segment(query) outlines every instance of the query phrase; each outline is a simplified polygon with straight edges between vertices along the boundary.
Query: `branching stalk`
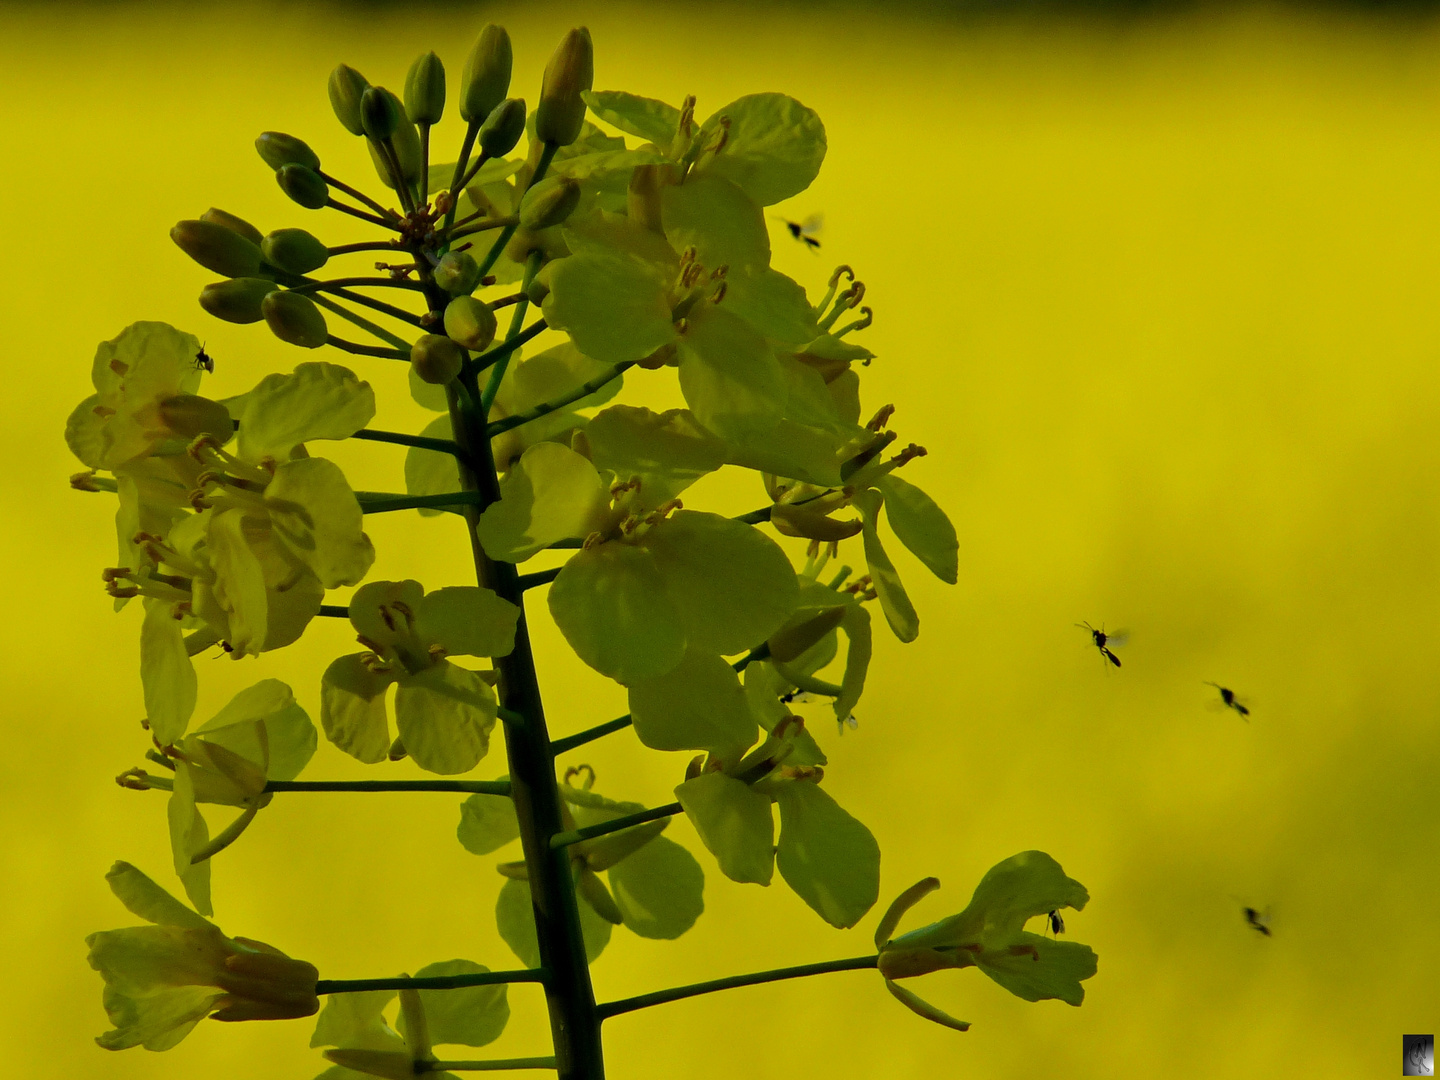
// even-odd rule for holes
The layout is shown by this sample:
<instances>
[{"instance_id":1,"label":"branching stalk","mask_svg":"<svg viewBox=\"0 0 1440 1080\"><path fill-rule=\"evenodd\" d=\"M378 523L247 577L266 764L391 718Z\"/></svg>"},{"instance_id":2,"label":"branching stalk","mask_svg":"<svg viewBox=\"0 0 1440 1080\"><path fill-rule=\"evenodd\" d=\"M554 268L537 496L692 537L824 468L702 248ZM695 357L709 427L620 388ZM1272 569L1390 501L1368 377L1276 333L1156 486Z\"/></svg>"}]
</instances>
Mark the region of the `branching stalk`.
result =
<instances>
[{"instance_id":1,"label":"branching stalk","mask_svg":"<svg viewBox=\"0 0 1440 1080\"><path fill-rule=\"evenodd\" d=\"M852 970L872 969L877 966L878 956L873 955L770 970L746 975L739 975L678 987L601 1004L597 1008L602 1020L636 1010L723 990L821 974Z\"/></svg>"},{"instance_id":2,"label":"branching stalk","mask_svg":"<svg viewBox=\"0 0 1440 1080\"><path fill-rule=\"evenodd\" d=\"M493 437L504 432L531 422L591 395L605 385L622 375L624 371L633 366L633 362L623 362L614 366L609 372L590 381L558 398L540 405L524 413L491 422L487 427L487 432ZM768 520L769 513L768 508L764 513Z\"/></svg>"},{"instance_id":3,"label":"branching stalk","mask_svg":"<svg viewBox=\"0 0 1440 1080\"><path fill-rule=\"evenodd\" d=\"M551 848L561 848L658 819L672 817L684 812L680 803L675 802L649 809L609 821L555 835L550 839Z\"/></svg>"},{"instance_id":4,"label":"branching stalk","mask_svg":"<svg viewBox=\"0 0 1440 1080\"><path fill-rule=\"evenodd\" d=\"M319 980L316 985L316 994L352 993L378 990L427 989L437 990L456 989L484 985L508 984L534 982L545 983L549 973L541 968L507 971L494 971L431 977L406 977L342 980Z\"/></svg>"}]
</instances>

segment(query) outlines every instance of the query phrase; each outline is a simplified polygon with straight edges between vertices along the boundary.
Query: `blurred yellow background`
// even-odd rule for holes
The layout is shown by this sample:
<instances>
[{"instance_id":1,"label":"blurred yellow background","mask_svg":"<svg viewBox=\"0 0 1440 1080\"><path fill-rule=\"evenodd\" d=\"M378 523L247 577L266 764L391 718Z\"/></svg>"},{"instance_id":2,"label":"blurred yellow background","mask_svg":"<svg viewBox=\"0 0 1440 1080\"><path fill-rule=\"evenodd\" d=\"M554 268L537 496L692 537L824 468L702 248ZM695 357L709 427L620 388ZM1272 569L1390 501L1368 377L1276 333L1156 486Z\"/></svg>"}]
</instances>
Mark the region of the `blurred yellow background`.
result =
<instances>
[{"instance_id":1,"label":"blurred yellow background","mask_svg":"<svg viewBox=\"0 0 1440 1080\"><path fill-rule=\"evenodd\" d=\"M1440 36L1430 25L1277 13L959 26L892 15L607 4L372 12L365 6L8 8L0 40L8 213L0 548L10 584L2 634L7 752L0 761L0 995L6 1075L21 1077L312 1077L324 1064L307 1046L312 1021L200 1027L171 1053L100 1051L100 979L84 965L84 934L134 922L103 886L110 861L127 858L172 888L162 795L120 791L110 778L142 757L136 609L112 615L98 572L114 560L111 498L70 492L62 423L84 394L93 346L136 319L165 319L204 338L219 367L206 392L224 397L305 358L257 328L217 323L194 300L209 276L175 250L165 230L215 204L269 229L300 224L339 244L367 233L287 202L249 144L261 129L287 130L313 143L330 171L377 188L362 151L331 117L324 78L339 60L398 90L412 57L433 46L457 75L481 22L503 21L516 41L515 92L535 101L541 67L564 28L587 21L596 40L596 85L678 101L695 92L701 117L745 92L781 89L821 113L832 149L815 186L776 212L827 215L818 259L775 228L776 264L817 293L835 262L855 265L876 311L863 402L897 404L896 429L931 452L904 472L946 506L960 533L961 584L946 588L894 545L923 622L920 642L904 648L883 632L856 733L816 726L832 759L825 787L874 830L884 850L882 901L931 872L945 884L911 919L958 911L985 868L1026 847L1048 850L1094 897L1068 930L1101 956L1083 1008L1021 1002L974 971L935 974L910 985L975 1026L963 1036L921 1022L889 998L874 973L854 972L696 999L618 1018L606 1025L610 1077L1030 1077L1392 1075L1400 1034L1440 1027L1436 774L1440 759L1440 213ZM453 840L459 799L448 795L281 795L215 867L216 922L315 962L327 978L381 976L458 956L510 967L491 914L502 879ZM723 974L868 952L876 912L850 933L830 930L788 891L727 883L683 820L670 830L705 866L707 913L678 943L649 942L620 930L593 970L602 1000ZM200 659L202 720L243 685L279 676L317 717L319 671L353 642L343 621L318 619L298 646L242 664ZM415 576L432 588L468 579L468 555L459 521L392 513L368 521L381 555L371 578ZM623 695L573 660L535 605L552 731L563 735L625 711ZM627 732L567 757L594 765L603 794L666 802L686 757L644 752ZM496 1056L549 1052L539 990L518 986ZM357 488L403 490L400 450L362 443L334 451ZM419 430L398 364L351 358L382 396L376 425ZM363 768L323 742L306 779L415 774L412 765ZM1131 630L1122 670L1107 672L1075 621ZM739 513L765 501L751 483L709 485L707 508ZM1207 679L1251 697L1254 722L1212 709ZM669 402L668 374L639 373L625 400ZM1275 912L1271 940L1244 926L1241 902ZM453 108L436 145L457 141Z\"/></svg>"}]
</instances>

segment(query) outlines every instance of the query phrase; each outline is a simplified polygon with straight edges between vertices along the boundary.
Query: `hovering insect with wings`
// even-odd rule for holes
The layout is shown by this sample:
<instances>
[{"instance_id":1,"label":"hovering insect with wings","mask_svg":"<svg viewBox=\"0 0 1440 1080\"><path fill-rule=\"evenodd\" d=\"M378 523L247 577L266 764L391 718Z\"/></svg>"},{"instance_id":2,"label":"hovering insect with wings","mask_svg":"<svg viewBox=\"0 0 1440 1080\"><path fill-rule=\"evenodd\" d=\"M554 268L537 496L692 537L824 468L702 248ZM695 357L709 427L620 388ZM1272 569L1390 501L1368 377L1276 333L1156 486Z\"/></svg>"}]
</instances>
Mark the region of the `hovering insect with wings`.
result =
<instances>
[{"instance_id":1,"label":"hovering insect with wings","mask_svg":"<svg viewBox=\"0 0 1440 1080\"><path fill-rule=\"evenodd\" d=\"M1248 925L1263 935L1269 937L1273 935L1269 926L1270 920L1270 912L1268 908L1262 913L1253 907L1245 906L1242 911Z\"/></svg>"},{"instance_id":2,"label":"hovering insect with wings","mask_svg":"<svg viewBox=\"0 0 1440 1080\"><path fill-rule=\"evenodd\" d=\"M1123 645L1128 638L1128 633L1124 631L1108 633L1103 628L1097 629L1087 622L1074 624L1079 628L1085 629L1091 636L1092 643L1099 651L1104 659L1117 668L1121 667L1121 661L1112 650Z\"/></svg>"},{"instance_id":3,"label":"hovering insect with wings","mask_svg":"<svg viewBox=\"0 0 1440 1080\"><path fill-rule=\"evenodd\" d=\"M197 370L203 370L208 373L213 374L215 370L215 360L206 352L204 343L195 356L194 365Z\"/></svg>"},{"instance_id":4,"label":"hovering insect with wings","mask_svg":"<svg viewBox=\"0 0 1440 1080\"><path fill-rule=\"evenodd\" d=\"M1058 936L1065 932L1065 926L1064 921L1057 910L1052 910L1046 916L1049 928L1054 935Z\"/></svg>"},{"instance_id":5,"label":"hovering insect with wings","mask_svg":"<svg viewBox=\"0 0 1440 1080\"><path fill-rule=\"evenodd\" d=\"M797 222L782 218L775 219L785 225L792 238L802 243L813 253L817 253L821 243L817 236L823 225L823 214L817 213L810 215L801 222Z\"/></svg>"},{"instance_id":6,"label":"hovering insect with wings","mask_svg":"<svg viewBox=\"0 0 1440 1080\"><path fill-rule=\"evenodd\" d=\"M1250 709L1232 690L1215 682L1208 681L1204 684L1211 686L1218 690L1223 707L1234 710L1248 722L1250 714Z\"/></svg>"}]
</instances>

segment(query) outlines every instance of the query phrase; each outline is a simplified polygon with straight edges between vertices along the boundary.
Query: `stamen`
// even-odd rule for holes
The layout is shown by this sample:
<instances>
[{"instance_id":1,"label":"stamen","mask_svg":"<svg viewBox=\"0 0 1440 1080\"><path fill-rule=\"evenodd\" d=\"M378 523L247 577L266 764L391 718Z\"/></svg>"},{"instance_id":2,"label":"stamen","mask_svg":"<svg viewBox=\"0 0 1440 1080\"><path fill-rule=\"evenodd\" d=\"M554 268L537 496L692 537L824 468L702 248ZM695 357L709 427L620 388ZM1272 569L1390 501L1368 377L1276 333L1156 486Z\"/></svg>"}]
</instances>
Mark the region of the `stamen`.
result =
<instances>
[{"instance_id":1,"label":"stamen","mask_svg":"<svg viewBox=\"0 0 1440 1080\"><path fill-rule=\"evenodd\" d=\"M728 285L726 281L722 280L709 298L709 302L713 304L719 304L724 297L726 293Z\"/></svg>"},{"instance_id":2,"label":"stamen","mask_svg":"<svg viewBox=\"0 0 1440 1080\"><path fill-rule=\"evenodd\" d=\"M868 328L873 322L873 311L869 306L861 307L862 317L848 324L833 332L833 337L842 338L852 331Z\"/></svg>"},{"instance_id":3,"label":"stamen","mask_svg":"<svg viewBox=\"0 0 1440 1080\"><path fill-rule=\"evenodd\" d=\"M568 768L564 775L564 783L570 786L577 786L571 783L572 779L581 775L582 773L586 774L586 779L581 786L582 790L590 790L595 782L596 774L593 768L588 764L582 764Z\"/></svg>"},{"instance_id":4,"label":"stamen","mask_svg":"<svg viewBox=\"0 0 1440 1080\"><path fill-rule=\"evenodd\" d=\"M90 492L96 492L107 491L113 493L118 492L118 484L114 479L97 477L96 470L92 469L74 474L70 477L69 482L72 489Z\"/></svg>"},{"instance_id":5,"label":"stamen","mask_svg":"<svg viewBox=\"0 0 1440 1080\"><path fill-rule=\"evenodd\" d=\"M886 425L896 410L894 404L886 404L865 424L866 429L875 432L881 431Z\"/></svg>"}]
</instances>

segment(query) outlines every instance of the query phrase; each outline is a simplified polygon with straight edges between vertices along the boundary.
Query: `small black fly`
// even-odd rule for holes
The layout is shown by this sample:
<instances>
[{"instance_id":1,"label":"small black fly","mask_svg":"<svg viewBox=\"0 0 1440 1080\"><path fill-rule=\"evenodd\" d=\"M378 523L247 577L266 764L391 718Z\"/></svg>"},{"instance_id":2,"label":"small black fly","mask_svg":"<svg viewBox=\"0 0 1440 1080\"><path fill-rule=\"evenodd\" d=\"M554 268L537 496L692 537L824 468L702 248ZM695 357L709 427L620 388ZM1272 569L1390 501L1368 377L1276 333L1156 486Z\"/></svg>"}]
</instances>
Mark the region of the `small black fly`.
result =
<instances>
[{"instance_id":1,"label":"small black fly","mask_svg":"<svg viewBox=\"0 0 1440 1080\"><path fill-rule=\"evenodd\" d=\"M1268 910L1264 915L1254 908L1246 906L1241 909L1248 925L1265 936L1270 937L1272 933L1269 927L1269 917Z\"/></svg>"},{"instance_id":2,"label":"small black fly","mask_svg":"<svg viewBox=\"0 0 1440 1080\"><path fill-rule=\"evenodd\" d=\"M215 370L215 361L206 351L203 343L201 349L196 353L195 358L194 365L197 370L203 370L208 373L213 374Z\"/></svg>"},{"instance_id":3,"label":"small black fly","mask_svg":"<svg viewBox=\"0 0 1440 1080\"><path fill-rule=\"evenodd\" d=\"M1204 683L1217 689L1224 707L1232 709L1248 721L1250 710L1233 691L1217 683L1208 681Z\"/></svg>"},{"instance_id":4,"label":"small black fly","mask_svg":"<svg viewBox=\"0 0 1440 1080\"><path fill-rule=\"evenodd\" d=\"M817 213L809 216L802 222L796 222L782 218L776 219L781 221L786 227L793 239L803 243L811 251L817 253L821 243L817 236L823 226L823 214Z\"/></svg>"},{"instance_id":5,"label":"small black fly","mask_svg":"<svg viewBox=\"0 0 1440 1080\"><path fill-rule=\"evenodd\" d=\"M1112 650L1116 647L1123 645L1128 635L1123 631L1108 633L1102 628L1096 629L1087 622L1074 624L1080 628L1085 629L1091 636L1092 642L1106 660L1118 669L1121 665L1121 661Z\"/></svg>"},{"instance_id":6,"label":"small black fly","mask_svg":"<svg viewBox=\"0 0 1440 1080\"><path fill-rule=\"evenodd\" d=\"M1057 910L1052 910L1046 916L1051 932L1057 936L1065 933L1065 925L1063 919Z\"/></svg>"}]
</instances>

